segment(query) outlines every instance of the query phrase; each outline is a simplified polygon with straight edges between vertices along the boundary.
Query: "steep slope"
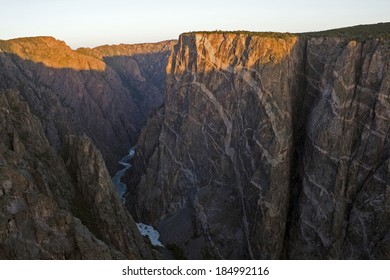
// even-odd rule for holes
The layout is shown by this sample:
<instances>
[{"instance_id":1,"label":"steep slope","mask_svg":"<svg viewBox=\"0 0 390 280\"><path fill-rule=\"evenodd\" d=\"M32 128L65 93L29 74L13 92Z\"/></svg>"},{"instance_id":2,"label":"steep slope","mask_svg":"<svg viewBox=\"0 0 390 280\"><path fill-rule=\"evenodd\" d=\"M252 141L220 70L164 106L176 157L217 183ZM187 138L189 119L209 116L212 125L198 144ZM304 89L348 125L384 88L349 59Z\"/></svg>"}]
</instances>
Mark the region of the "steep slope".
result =
<instances>
[{"instance_id":1,"label":"steep slope","mask_svg":"<svg viewBox=\"0 0 390 280\"><path fill-rule=\"evenodd\" d=\"M117 170L117 162L126 152L129 147L137 141L140 130L146 122L146 118L150 110L161 105L163 98L162 85L165 75L150 75L150 64L156 59L155 72L164 73L165 63L167 59L171 42L149 45L141 53L117 51L114 57L109 53L111 47L103 47L104 51L86 49L77 51L73 51L63 42L50 37L37 37L33 38L23 38L6 41L0 41L0 89L11 89L18 90L36 115L41 119L46 134L52 146L58 150L64 142L65 135L70 134L81 135L85 132L102 153L111 174ZM147 61L142 65L144 56ZM136 55L138 60L131 58ZM115 50L120 47L112 46ZM156 86L147 86L152 83Z\"/></svg>"},{"instance_id":2,"label":"steep slope","mask_svg":"<svg viewBox=\"0 0 390 280\"><path fill-rule=\"evenodd\" d=\"M306 126L304 149L302 153L300 194L295 207L296 213L291 224L288 255L292 258L344 258L353 259L390 258L390 230L389 163L390 149L389 136L390 120L388 99L390 92L390 40L373 39L361 42L344 40L335 38L318 38L307 41L307 85L305 104L310 105L309 114L305 120Z\"/></svg>"},{"instance_id":3,"label":"steep slope","mask_svg":"<svg viewBox=\"0 0 390 280\"><path fill-rule=\"evenodd\" d=\"M50 146L38 118L31 113L27 104L21 101L20 95L14 92L0 92L0 211L0 259L136 259L153 257L150 250L137 230L135 224L118 199L100 153L86 137L69 137L63 155L66 160L66 166L63 160Z\"/></svg>"},{"instance_id":4,"label":"steep slope","mask_svg":"<svg viewBox=\"0 0 390 280\"><path fill-rule=\"evenodd\" d=\"M227 33L183 33L170 57L167 69L166 99L164 107L157 111L141 134L132 173L132 186L127 195L128 209L141 221L152 223L158 227L163 242L176 244L191 258L390 258L389 219L389 104L389 39L373 39L358 41L332 37L307 38L285 34Z\"/></svg>"},{"instance_id":5,"label":"steep slope","mask_svg":"<svg viewBox=\"0 0 390 280\"><path fill-rule=\"evenodd\" d=\"M132 90L132 95L141 111L148 113L151 109L160 107L164 100L165 82L166 74L165 69L172 47L177 43L176 39L157 43L151 43L127 45L128 44L112 45L108 45L97 47L93 49L78 49L77 52L87 54L98 58L106 63L110 67L115 70L118 74L124 86Z\"/></svg>"}]
</instances>

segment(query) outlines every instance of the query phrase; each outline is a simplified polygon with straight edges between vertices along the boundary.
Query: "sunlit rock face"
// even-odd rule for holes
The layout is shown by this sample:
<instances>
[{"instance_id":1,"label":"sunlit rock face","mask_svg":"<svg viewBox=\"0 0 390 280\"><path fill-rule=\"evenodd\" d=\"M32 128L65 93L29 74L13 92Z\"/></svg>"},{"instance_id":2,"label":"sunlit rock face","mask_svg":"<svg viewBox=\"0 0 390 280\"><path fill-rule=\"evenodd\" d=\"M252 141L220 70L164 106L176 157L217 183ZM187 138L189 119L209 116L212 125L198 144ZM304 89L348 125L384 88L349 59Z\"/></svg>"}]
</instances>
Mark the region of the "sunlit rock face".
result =
<instances>
[{"instance_id":1,"label":"sunlit rock face","mask_svg":"<svg viewBox=\"0 0 390 280\"><path fill-rule=\"evenodd\" d=\"M81 54L74 51L64 42L51 37L46 37L42 36L40 37L30 37L14 39L0 42L1 50L2 53L14 54L21 59L30 61L34 63L39 63L47 67L58 69L88 70L103 71L106 69L105 64L99 59Z\"/></svg>"},{"instance_id":2,"label":"sunlit rock face","mask_svg":"<svg viewBox=\"0 0 390 280\"><path fill-rule=\"evenodd\" d=\"M137 148L131 182L126 199L127 205L137 220L157 226L163 243L173 243L181 247L189 258L256 258L265 259L288 258L388 258L390 253L389 234L389 103L390 85L388 40L373 39L361 42L338 38L300 38L296 36L234 33L188 33L181 36L168 61L165 106L155 112L142 132Z\"/></svg>"},{"instance_id":3,"label":"sunlit rock face","mask_svg":"<svg viewBox=\"0 0 390 280\"><path fill-rule=\"evenodd\" d=\"M118 167L118 161L137 140L141 129L145 125L148 113L154 108L161 106L164 97L163 88L165 77L165 67L173 41L167 41L162 43L131 46L127 45L113 46L106 46L94 49L85 49L73 50L63 42L50 37L37 37L33 38L23 38L5 41L0 41L0 89L6 90L11 89L19 91L32 110L41 120L50 143L56 150L60 149L67 134L81 135L84 133L89 136L102 153L111 174L115 174Z\"/></svg>"}]
</instances>

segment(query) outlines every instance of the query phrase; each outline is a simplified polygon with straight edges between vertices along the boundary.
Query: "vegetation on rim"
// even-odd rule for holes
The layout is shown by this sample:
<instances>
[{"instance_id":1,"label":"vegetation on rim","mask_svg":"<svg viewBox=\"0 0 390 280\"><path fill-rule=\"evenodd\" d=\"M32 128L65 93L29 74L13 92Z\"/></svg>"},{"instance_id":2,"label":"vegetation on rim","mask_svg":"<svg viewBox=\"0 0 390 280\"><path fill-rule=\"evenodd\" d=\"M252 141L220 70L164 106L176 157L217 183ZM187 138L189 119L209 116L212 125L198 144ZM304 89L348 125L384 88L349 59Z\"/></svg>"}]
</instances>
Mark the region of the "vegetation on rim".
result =
<instances>
[{"instance_id":1,"label":"vegetation on rim","mask_svg":"<svg viewBox=\"0 0 390 280\"><path fill-rule=\"evenodd\" d=\"M296 36L311 37L338 37L345 38L351 40L363 41L364 40L376 38L385 39L390 39L390 21L385 23L370 24L364 25L360 25L348 27L315 32L294 33L266 32L255 32L242 30L230 31L214 30L216 31L195 31L184 33L185 35L192 34L237 34L253 36L274 38L281 39L285 39Z\"/></svg>"},{"instance_id":2,"label":"vegetation on rim","mask_svg":"<svg viewBox=\"0 0 390 280\"><path fill-rule=\"evenodd\" d=\"M352 40L362 41L364 40L376 38L385 39L390 39L390 21L385 23L372 24L364 25L360 25L342 28L326 30L325 31L313 32L297 33L296 35L300 36L309 37L339 37L346 38Z\"/></svg>"},{"instance_id":3,"label":"vegetation on rim","mask_svg":"<svg viewBox=\"0 0 390 280\"><path fill-rule=\"evenodd\" d=\"M242 30L232 31L228 31L217 30L213 31L195 31L184 33L184 35L199 34L233 34L251 36L265 37L269 38L284 39L290 38L296 36L294 34L286 32L287 33L275 32L255 32Z\"/></svg>"}]
</instances>

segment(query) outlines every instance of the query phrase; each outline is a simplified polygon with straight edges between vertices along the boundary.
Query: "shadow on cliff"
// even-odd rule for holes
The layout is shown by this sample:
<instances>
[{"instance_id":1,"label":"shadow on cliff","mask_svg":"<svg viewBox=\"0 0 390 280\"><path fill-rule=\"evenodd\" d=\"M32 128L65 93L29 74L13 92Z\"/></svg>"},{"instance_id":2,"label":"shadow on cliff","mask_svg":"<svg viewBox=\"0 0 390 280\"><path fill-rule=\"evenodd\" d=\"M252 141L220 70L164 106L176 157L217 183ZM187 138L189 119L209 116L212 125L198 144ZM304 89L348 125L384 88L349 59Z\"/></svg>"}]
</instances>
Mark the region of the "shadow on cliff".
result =
<instances>
[{"instance_id":1,"label":"shadow on cliff","mask_svg":"<svg viewBox=\"0 0 390 280\"><path fill-rule=\"evenodd\" d=\"M108 63L100 62L106 66L101 70L78 70L71 67L49 67L42 63L24 59L13 53L0 52L0 89L4 90L9 89L18 90L23 97L28 103L33 113L41 119L46 134L52 146L57 150L62 146L64 136L68 134L80 135L85 134L89 136L102 153L111 174L115 174L118 168L118 161L127 153L129 148L136 143L142 127L146 124L146 120L149 110L156 106L160 106L163 101L163 95L161 90L165 75L151 85L148 82L155 76L145 71L147 77L143 77L144 69L139 70L139 77L125 77L126 74L132 75L131 66L140 69L135 60L129 57L111 57L104 60ZM119 60L125 66L130 60L134 62L128 68L128 72L121 72L115 66ZM144 55L137 55L136 59L147 61L155 59L156 56Z\"/></svg>"},{"instance_id":2,"label":"shadow on cliff","mask_svg":"<svg viewBox=\"0 0 390 280\"><path fill-rule=\"evenodd\" d=\"M134 217L141 221L155 225L160 230L162 242L176 245L188 258L247 258L264 259L287 258L386 258L389 252L387 200L389 135L388 98L388 49L386 43L379 40L359 42L341 38L304 38L290 45L289 52L272 52L272 44L264 39L262 48L239 34L210 34L189 34L182 36L167 66L166 98L164 107L156 113L142 132L135 157L134 180L126 201ZM283 40L275 40L283 50Z\"/></svg>"},{"instance_id":3,"label":"shadow on cliff","mask_svg":"<svg viewBox=\"0 0 390 280\"><path fill-rule=\"evenodd\" d=\"M167 67L165 106L154 113L141 135L131 174L126 203L132 214L137 220L153 224L160 230L161 240L167 244L175 244L190 258L282 258L288 225L293 219L291 208L295 207L301 181L298 166L303 148L305 129L304 119L309 112L309 107L304 107L306 79L295 79L295 74L305 76L305 61L292 59L290 56L305 57L305 41L295 41L282 51L277 40L271 42L267 48L259 48L259 60L252 60L247 50L240 56L234 56L220 44L203 41L199 51L195 49L196 39L191 36L182 36L174 50ZM277 162L280 151L287 149L285 163L271 170L267 159ZM262 120L268 120L261 131L257 131ZM251 43L247 37L243 48L248 50ZM262 186L261 193L255 186ZM260 199L266 200L259 206ZM293 76L289 71L296 71Z\"/></svg>"},{"instance_id":4,"label":"shadow on cliff","mask_svg":"<svg viewBox=\"0 0 390 280\"><path fill-rule=\"evenodd\" d=\"M140 54L113 56L107 56L103 57L103 61L117 73L124 86L132 91L132 97L141 109L144 112L148 113L152 109L161 106L164 100L166 74L165 69L170 51L166 51L160 53Z\"/></svg>"},{"instance_id":5,"label":"shadow on cliff","mask_svg":"<svg viewBox=\"0 0 390 280\"><path fill-rule=\"evenodd\" d=\"M142 76L147 80L154 86L160 90L160 92L164 92L166 74L165 69L170 52L169 50L164 52L145 54L137 54L126 56L107 56L103 57L103 61L108 65L114 69L120 76L123 82L126 83L130 82L130 86L134 87L131 82L136 79L130 79L133 77L127 77L123 74L139 74L137 73L127 73L128 66L132 65L136 62L140 66L138 71L142 71Z\"/></svg>"}]
</instances>

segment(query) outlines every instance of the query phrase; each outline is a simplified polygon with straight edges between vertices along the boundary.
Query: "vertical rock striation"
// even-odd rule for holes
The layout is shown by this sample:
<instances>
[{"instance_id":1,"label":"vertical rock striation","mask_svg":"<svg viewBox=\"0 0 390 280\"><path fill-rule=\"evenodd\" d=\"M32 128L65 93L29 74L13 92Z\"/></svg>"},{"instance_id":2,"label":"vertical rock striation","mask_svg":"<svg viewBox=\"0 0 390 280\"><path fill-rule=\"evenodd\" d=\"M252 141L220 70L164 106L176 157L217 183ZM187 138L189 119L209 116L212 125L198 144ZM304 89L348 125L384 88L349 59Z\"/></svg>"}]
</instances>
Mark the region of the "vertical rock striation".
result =
<instances>
[{"instance_id":1,"label":"vertical rock striation","mask_svg":"<svg viewBox=\"0 0 390 280\"><path fill-rule=\"evenodd\" d=\"M163 242L177 244L191 258L354 258L388 258L390 253L389 224L389 115L389 39L374 39L358 41L329 37L310 38L280 34L249 34L237 33L190 33L181 35L168 61L165 106L155 113L142 133L138 145L132 177L133 188L127 195L128 208L141 221L157 225Z\"/></svg>"},{"instance_id":2,"label":"vertical rock striation","mask_svg":"<svg viewBox=\"0 0 390 280\"><path fill-rule=\"evenodd\" d=\"M297 203L295 219L292 223L288 254L289 258L327 258L336 259L341 258L354 259L389 258L390 241L389 158L389 139L390 117L389 112L390 76L389 41L375 39L364 42L348 41L331 38L316 38L307 41L307 77L308 85L306 93L308 97L306 105L310 105L310 112L306 120L306 129L304 147L302 158L301 190Z\"/></svg>"},{"instance_id":3,"label":"vertical rock striation","mask_svg":"<svg viewBox=\"0 0 390 280\"><path fill-rule=\"evenodd\" d=\"M140 180L135 208L139 209L139 216L150 222L161 222L159 226L164 241L164 232L168 242L183 243L204 243L198 255L207 253L217 257L238 258L278 258L282 251L289 199L290 161L292 154L293 121L292 116L294 97L289 90L299 85L290 76L300 64L298 57L302 49L295 47L298 39L294 37L278 38L252 37L240 34L200 34L183 34L168 63L165 110L161 132L158 138L159 144L149 161L149 165L157 166L158 172L148 171ZM165 224L181 224L186 219L189 233L176 235L176 228ZM140 152L148 154L143 148L149 146L141 141L139 145Z\"/></svg>"}]
</instances>

